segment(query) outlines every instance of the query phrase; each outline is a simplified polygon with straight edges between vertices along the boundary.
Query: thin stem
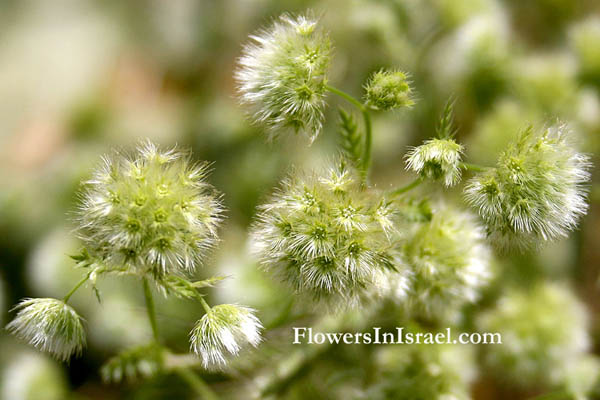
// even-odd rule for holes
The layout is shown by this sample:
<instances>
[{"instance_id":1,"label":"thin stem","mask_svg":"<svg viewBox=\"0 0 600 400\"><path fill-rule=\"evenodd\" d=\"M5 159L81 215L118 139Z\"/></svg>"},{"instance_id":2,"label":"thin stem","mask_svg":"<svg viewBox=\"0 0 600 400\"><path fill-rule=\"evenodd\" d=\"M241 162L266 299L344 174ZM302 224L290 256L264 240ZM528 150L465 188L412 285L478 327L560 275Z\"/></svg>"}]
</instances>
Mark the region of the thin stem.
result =
<instances>
[{"instance_id":1,"label":"thin stem","mask_svg":"<svg viewBox=\"0 0 600 400\"><path fill-rule=\"evenodd\" d=\"M474 164L461 162L460 164L461 168L475 172L482 172L486 170L488 168L486 167Z\"/></svg>"},{"instance_id":2,"label":"thin stem","mask_svg":"<svg viewBox=\"0 0 600 400\"><path fill-rule=\"evenodd\" d=\"M365 129L364 145L361 163L362 174L365 180L368 178L368 172L370 168L371 160L372 138L372 124L370 114L368 108L358 100L351 95L337 88L327 85L326 89L348 101L360 110L363 118Z\"/></svg>"},{"instance_id":3,"label":"thin stem","mask_svg":"<svg viewBox=\"0 0 600 400\"><path fill-rule=\"evenodd\" d=\"M412 182L406 185L400 187L390 192L389 193L390 196L396 196L404 193L409 191L418 186L423 182L423 179L419 178L417 178Z\"/></svg>"},{"instance_id":4,"label":"thin stem","mask_svg":"<svg viewBox=\"0 0 600 400\"><path fill-rule=\"evenodd\" d=\"M185 368L178 368L173 371L178 375L199 395L201 399L206 400L218 400L219 398L217 395L203 379L199 376L189 369Z\"/></svg>"},{"instance_id":5,"label":"thin stem","mask_svg":"<svg viewBox=\"0 0 600 400\"><path fill-rule=\"evenodd\" d=\"M208 304L201 295L199 298L199 299L206 313L209 313L211 311L211 307Z\"/></svg>"},{"instance_id":6,"label":"thin stem","mask_svg":"<svg viewBox=\"0 0 600 400\"><path fill-rule=\"evenodd\" d=\"M72 295L90 278L90 273L88 273L64 296L63 301L65 303L67 303Z\"/></svg>"},{"instance_id":7,"label":"thin stem","mask_svg":"<svg viewBox=\"0 0 600 400\"><path fill-rule=\"evenodd\" d=\"M155 307L150 286L147 278L143 278L143 283L146 306L147 313L150 323L153 335L154 340L159 343L159 338L156 318L156 314Z\"/></svg>"}]
</instances>

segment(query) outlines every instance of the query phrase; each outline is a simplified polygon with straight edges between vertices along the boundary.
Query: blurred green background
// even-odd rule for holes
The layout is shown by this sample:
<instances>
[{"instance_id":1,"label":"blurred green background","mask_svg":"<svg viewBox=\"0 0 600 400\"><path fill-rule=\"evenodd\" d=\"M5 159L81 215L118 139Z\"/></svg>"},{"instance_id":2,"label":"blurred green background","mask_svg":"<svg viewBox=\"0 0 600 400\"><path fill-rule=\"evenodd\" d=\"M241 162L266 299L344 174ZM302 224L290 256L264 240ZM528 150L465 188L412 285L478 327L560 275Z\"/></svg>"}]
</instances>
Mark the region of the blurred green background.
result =
<instances>
[{"instance_id":1,"label":"blurred green background","mask_svg":"<svg viewBox=\"0 0 600 400\"><path fill-rule=\"evenodd\" d=\"M410 73L417 103L410 111L374 115L374 183L383 190L412 179L404 171L403 156L407 148L432 135L439 114L449 96L455 96L458 139L467 146L467 161L491 165L509 140L529 123L544 126L560 120L571 123L583 148L600 166L600 3L596 0L170 0L91 1L79 0L1 0L0 13L0 321L4 324L12 317L7 310L22 297L62 297L81 276L68 256L78 250L69 213L76 207L79 182L87 177L101 155L116 147L131 147L141 138L192 149L195 158L213 162L212 183L223 193L228 215L221 232L221 242L198 277L223 274L232 276L209 294L215 302L237 302L254 307L268 328L266 344L247 360L241 360L239 375L205 374L205 379L225 398L253 398L252 385L269 375L269 368L282 368L291 343L287 307L290 292L259 270L248 252L247 230L256 208L292 167L308 167L337 155L336 104L343 104L331 97L324 132L311 147L303 136L266 143L260 128L250 125L236 99L233 70L247 36L283 12L297 13L313 8L335 44L331 83L359 97L366 78L381 67L397 67ZM106 359L130 345L144 343L151 335L144 311L142 289L127 280L108 279L98 284L105 300L100 306L89 289L79 291L72 302L85 318L89 344L83 356L64 366L0 332L0 395L2 399L167 399L194 398L192 392L175 377L166 376L135 384L103 385L97 370ZM591 208L577 233L534 254L496 256L503 280L486 295L491 299L508 286L526 287L540 277L568 282L588 307L595 353L600 350L598 271L600 261L600 182L596 179L591 191ZM191 302L159 299L160 328L171 348L186 352L188 332L203 311ZM523 399L530 395L484 377L474 383L472 394L475 399ZM345 398L338 394L327 397L310 374L298 379L307 391L290 389L289 398ZM362 374L360 354L347 354L348 374ZM460 201L458 191L445 194Z\"/></svg>"}]
</instances>

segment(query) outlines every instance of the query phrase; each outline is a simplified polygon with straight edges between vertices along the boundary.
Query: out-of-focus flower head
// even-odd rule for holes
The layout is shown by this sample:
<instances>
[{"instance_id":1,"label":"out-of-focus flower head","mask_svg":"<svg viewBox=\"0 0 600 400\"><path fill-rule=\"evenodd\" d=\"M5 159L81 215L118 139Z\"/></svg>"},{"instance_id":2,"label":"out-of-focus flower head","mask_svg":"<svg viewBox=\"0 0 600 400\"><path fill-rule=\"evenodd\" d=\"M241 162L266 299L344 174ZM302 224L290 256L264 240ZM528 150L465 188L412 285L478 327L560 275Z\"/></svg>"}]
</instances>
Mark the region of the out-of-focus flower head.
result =
<instances>
[{"instance_id":1,"label":"out-of-focus flower head","mask_svg":"<svg viewBox=\"0 0 600 400\"><path fill-rule=\"evenodd\" d=\"M80 316L69 306L62 301L50 298L38 298L36 299L24 299L13 309L19 311L16 317L7 325L7 330L19 338L26 341L41 351L49 353L59 360L66 361L73 355L79 355L85 345L86 339Z\"/></svg>"},{"instance_id":2,"label":"out-of-focus flower head","mask_svg":"<svg viewBox=\"0 0 600 400\"><path fill-rule=\"evenodd\" d=\"M376 400L382 399L409 399L456 400L467 400L471 398L469 394L469 386L474 377L474 360L473 353L468 346L457 346L437 344L425 345L412 345L407 344L398 346L383 346L376 356L382 376L382 383L368 392L368 398Z\"/></svg>"},{"instance_id":3,"label":"out-of-focus flower head","mask_svg":"<svg viewBox=\"0 0 600 400\"><path fill-rule=\"evenodd\" d=\"M408 77L406 73L399 71L388 71L382 70L373 74L365 86L365 103L370 107L377 110L388 110L412 106L415 103L411 96L412 90L409 84Z\"/></svg>"},{"instance_id":4,"label":"out-of-focus flower head","mask_svg":"<svg viewBox=\"0 0 600 400\"><path fill-rule=\"evenodd\" d=\"M434 211L431 221L416 225L415 231L410 237L404 247L404 257L413 274L411 292L409 299L412 310L416 312L424 312L430 317L452 319L461 306L478 299L480 288L487 283L491 277L490 262L490 252L485 240L485 231L475 222L475 217L466 212L448 207L444 207Z\"/></svg>"},{"instance_id":5,"label":"out-of-focus flower head","mask_svg":"<svg viewBox=\"0 0 600 400\"><path fill-rule=\"evenodd\" d=\"M496 246L503 247L517 246L523 247L564 236L577 225L579 218L586 213L587 207L585 185L590 177L589 171L590 165L588 156L577 152L571 143L572 132L563 125L548 128L540 132L535 132L530 128L524 131L516 142L512 143L506 151L501 154L496 167L477 175L469 181L465 189L465 197L469 203L478 209L487 226L488 233Z\"/></svg>"},{"instance_id":6,"label":"out-of-focus flower head","mask_svg":"<svg viewBox=\"0 0 600 400\"><path fill-rule=\"evenodd\" d=\"M202 358L202 363L205 368L222 368L227 362L227 355L237 355L244 344L248 343L255 347L260 343L262 326L253 309L237 305L227 304L222 304L212 307L197 323L190 334L191 350Z\"/></svg>"},{"instance_id":7,"label":"out-of-focus flower head","mask_svg":"<svg viewBox=\"0 0 600 400\"><path fill-rule=\"evenodd\" d=\"M598 46L600 39L600 17L595 16L587 19L573 26L570 33L572 44L579 63L579 71L583 79L588 82L600 87L600 46Z\"/></svg>"},{"instance_id":8,"label":"out-of-focus flower head","mask_svg":"<svg viewBox=\"0 0 600 400\"><path fill-rule=\"evenodd\" d=\"M94 173L93 178L86 182L78 214L79 234L84 241L88 252L109 267L121 268L125 266L141 273L150 273L157 277L171 273L193 272L201 261L206 249L210 248L217 240L217 227L221 219L222 208L219 196L206 180L207 164L195 164L185 155L174 150L161 151L149 141L139 146L136 155L131 157L118 154L104 158L103 163Z\"/></svg>"},{"instance_id":9,"label":"out-of-focus flower head","mask_svg":"<svg viewBox=\"0 0 600 400\"><path fill-rule=\"evenodd\" d=\"M269 203L263 205L252 232L254 249L266 270L271 271L299 292L307 294L316 300L329 301L332 305L347 306L355 303L365 289L370 290L383 271L394 270L399 263L390 237L393 233L394 204L378 198L371 192L362 187L358 174L343 164L339 164L321 173L314 173L303 176L295 174L288 178Z\"/></svg>"},{"instance_id":10,"label":"out-of-focus flower head","mask_svg":"<svg viewBox=\"0 0 600 400\"><path fill-rule=\"evenodd\" d=\"M554 284L539 284L526 292L512 291L500 300L496 308L483 313L478 320L478 327L483 332L501 333L503 345L491 345L487 349L485 363L500 377L524 387L536 387L540 385L552 386L565 384L570 370L578 365L588 349L590 342L587 332L587 317L584 307L567 288Z\"/></svg>"},{"instance_id":11,"label":"out-of-focus flower head","mask_svg":"<svg viewBox=\"0 0 600 400\"><path fill-rule=\"evenodd\" d=\"M307 134L313 141L320 132L323 124L327 78L331 47L328 36L319 30L317 20L309 15L293 17L285 13L267 29L259 31L256 35L251 36L252 42L246 45L239 61L239 67L235 75L238 82L241 101L250 105L253 121L266 125L272 136L278 134L280 130L290 129Z\"/></svg>"}]
</instances>

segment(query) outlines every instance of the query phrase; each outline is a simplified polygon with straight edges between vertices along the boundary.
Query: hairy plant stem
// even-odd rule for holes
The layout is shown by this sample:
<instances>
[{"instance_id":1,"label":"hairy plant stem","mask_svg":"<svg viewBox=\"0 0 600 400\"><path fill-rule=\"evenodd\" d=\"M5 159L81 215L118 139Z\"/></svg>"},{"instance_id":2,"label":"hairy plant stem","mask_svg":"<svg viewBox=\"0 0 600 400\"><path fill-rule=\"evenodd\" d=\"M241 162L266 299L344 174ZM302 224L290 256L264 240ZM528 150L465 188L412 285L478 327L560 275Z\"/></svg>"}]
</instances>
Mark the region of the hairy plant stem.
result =
<instances>
[{"instance_id":1,"label":"hairy plant stem","mask_svg":"<svg viewBox=\"0 0 600 400\"><path fill-rule=\"evenodd\" d=\"M203 379L188 368L177 368L172 371L180 377L199 395L201 399L206 400L218 400L219 398L217 395Z\"/></svg>"},{"instance_id":2,"label":"hairy plant stem","mask_svg":"<svg viewBox=\"0 0 600 400\"><path fill-rule=\"evenodd\" d=\"M474 164L461 162L460 165L460 167L466 170L472 171L475 172L482 172L488 169L486 167Z\"/></svg>"},{"instance_id":3,"label":"hairy plant stem","mask_svg":"<svg viewBox=\"0 0 600 400\"><path fill-rule=\"evenodd\" d=\"M365 132L363 153L361 159L361 171L365 181L365 184L368 179L368 173L370 168L371 160L372 136L372 124L369 111L367 107L353 96L337 88L327 85L325 89L341 97L358 108L363 117Z\"/></svg>"},{"instance_id":4,"label":"hairy plant stem","mask_svg":"<svg viewBox=\"0 0 600 400\"><path fill-rule=\"evenodd\" d=\"M90 277L90 273L88 273L64 296L63 301L65 303L67 303L72 295L87 281L88 281Z\"/></svg>"},{"instance_id":5,"label":"hairy plant stem","mask_svg":"<svg viewBox=\"0 0 600 400\"><path fill-rule=\"evenodd\" d=\"M423 182L423 179L419 178L417 178L412 182L408 184L395 189L389 192L390 197L391 196L397 196L404 193L409 191L418 186Z\"/></svg>"},{"instance_id":6,"label":"hairy plant stem","mask_svg":"<svg viewBox=\"0 0 600 400\"><path fill-rule=\"evenodd\" d=\"M157 323L156 318L156 312L151 290L148 279L144 277L143 280L144 293L145 297L146 307L147 313L150 323L153 335L154 341L158 343L159 339Z\"/></svg>"}]
</instances>

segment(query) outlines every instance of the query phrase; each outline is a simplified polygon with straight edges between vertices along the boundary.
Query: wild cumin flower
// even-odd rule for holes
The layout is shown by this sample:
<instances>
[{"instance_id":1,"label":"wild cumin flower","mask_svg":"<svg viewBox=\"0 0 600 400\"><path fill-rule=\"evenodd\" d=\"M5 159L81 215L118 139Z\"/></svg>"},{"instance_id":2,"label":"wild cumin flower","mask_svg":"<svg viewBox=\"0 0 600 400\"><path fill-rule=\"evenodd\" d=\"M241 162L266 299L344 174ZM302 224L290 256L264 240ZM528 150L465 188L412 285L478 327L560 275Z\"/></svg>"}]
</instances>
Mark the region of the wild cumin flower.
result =
<instances>
[{"instance_id":1,"label":"wild cumin flower","mask_svg":"<svg viewBox=\"0 0 600 400\"><path fill-rule=\"evenodd\" d=\"M436 180L442 180L446 187L452 186L459 182L461 176L460 163L463 149L462 145L455 142L452 138L442 139L435 138L425 141L422 145L413 148L406 154L407 165L407 169L411 169L420 175L421 177Z\"/></svg>"},{"instance_id":2,"label":"wild cumin flower","mask_svg":"<svg viewBox=\"0 0 600 400\"><path fill-rule=\"evenodd\" d=\"M255 35L251 36L252 42L246 45L239 61L239 68L235 74L239 87L241 101L250 105L254 121L268 126L272 135L276 135L279 131L290 128L297 132L303 132L313 139L320 133L323 124L327 76L330 60L330 42L328 36L318 29L318 21L308 16L300 16L294 17L284 14L267 29L260 31Z\"/></svg>"},{"instance_id":3,"label":"wild cumin flower","mask_svg":"<svg viewBox=\"0 0 600 400\"><path fill-rule=\"evenodd\" d=\"M417 225L415 231L404 246L405 261L412 270L412 294L409 299L415 312L425 312L428 316L452 318L461 306L478 298L479 290L491 277L490 264L490 252L485 242L485 232L475 221L475 217L465 212L447 207L435 211L431 221Z\"/></svg>"},{"instance_id":4,"label":"wild cumin flower","mask_svg":"<svg viewBox=\"0 0 600 400\"><path fill-rule=\"evenodd\" d=\"M367 392L366 398L374 400L395 399L461 400L470 400L469 386L475 375L474 366L475 362L472 349L468 346L462 346L435 344L431 345L410 345L406 344L399 346L381 346L375 357L379 369L378 374L382 377L381 382Z\"/></svg>"},{"instance_id":5,"label":"wild cumin flower","mask_svg":"<svg viewBox=\"0 0 600 400\"><path fill-rule=\"evenodd\" d=\"M523 291L512 291L500 300L496 308L481 315L478 321L478 328L484 332L499 332L502 336L502 345L488 347L485 362L498 376L525 387L536 387L540 385L555 385L562 384L571 369L578 365L590 345L590 340L587 333L587 317L584 307L566 287L547 283L538 285Z\"/></svg>"},{"instance_id":6,"label":"wild cumin flower","mask_svg":"<svg viewBox=\"0 0 600 400\"><path fill-rule=\"evenodd\" d=\"M227 304L223 304L212 307L197 323L190 334L191 350L202 358L204 368L221 367L227 363L227 353L237 355L243 345L248 343L256 347L261 341L260 330L263 328L253 309L237 305Z\"/></svg>"},{"instance_id":7,"label":"wild cumin flower","mask_svg":"<svg viewBox=\"0 0 600 400\"><path fill-rule=\"evenodd\" d=\"M254 249L266 270L272 272L299 292L307 294L316 300L323 300L345 306L354 303L365 289L369 290L382 272L393 270L398 263L389 235L393 235L394 204L379 199L372 193L362 188L358 175L342 164L331 168L322 174L313 173L303 176L291 175L268 203L262 206L257 220L252 230Z\"/></svg>"},{"instance_id":8,"label":"wild cumin flower","mask_svg":"<svg viewBox=\"0 0 600 400\"><path fill-rule=\"evenodd\" d=\"M41 351L49 353L61 361L66 361L74 354L79 355L85 345L85 334L80 317L70 306L59 300L50 298L38 298L36 299L24 299L13 309L19 311L16 317L7 325L7 329L16 336L32 345Z\"/></svg>"},{"instance_id":9,"label":"wild cumin flower","mask_svg":"<svg viewBox=\"0 0 600 400\"><path fill-rule=\"evenodd\" d=\"M590 164L588 157L576 151L570 142L571 131L565 126L556 126L537 133L530 128L523 132L517 141L510 146L500 157L496 167L477 175L469 181L465 189L465 196L468 202L478 209L487 226L488 232L495 244L505 247L515 244L522 247L541 241L548 241L563 236L575 228L580 217L586 213L587 209L585 184L590 178L589 170Z\"/></svg>"},{"instance_id":10,"label":"wild cumin flower","mask_svg":"<svg viewBox=\"0 0 600 400\"><path fill-rule=\"evenodd\" d=\"M408 77L404 72L398 71L386 71L382 70L373 74L365 87L366 92L365 96L366 104L370 107L377 110L388 110L412 106L415 103L411 97L412 90L409 84Z\"/></svg>"},{"instance_id":11,"label":"wild cumin flower","mask_svg":"<svg viewBox=\"0 0 600 400\"><path fill-rule=\"evenodd\" d=\"M134 268L141 273L150 272L156 276L167 274L193 271L201 261L205 250L213 245L217 239L217 228L222 210L219 197L206 181L207 165L203 163L195 164L185 155L173 149L162 151L149 141L139 146L134 156L115 155L104 158L103 163L94 173L93 178L87 181L78 215L79 233L91 255L99 258L108 266Z\"/></svg>"}]
</instances>

